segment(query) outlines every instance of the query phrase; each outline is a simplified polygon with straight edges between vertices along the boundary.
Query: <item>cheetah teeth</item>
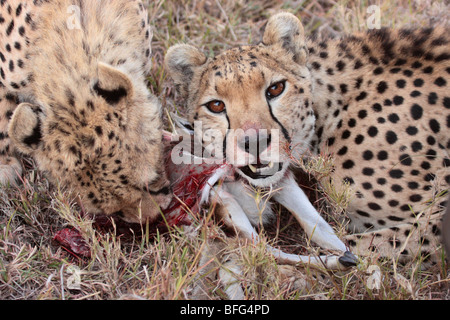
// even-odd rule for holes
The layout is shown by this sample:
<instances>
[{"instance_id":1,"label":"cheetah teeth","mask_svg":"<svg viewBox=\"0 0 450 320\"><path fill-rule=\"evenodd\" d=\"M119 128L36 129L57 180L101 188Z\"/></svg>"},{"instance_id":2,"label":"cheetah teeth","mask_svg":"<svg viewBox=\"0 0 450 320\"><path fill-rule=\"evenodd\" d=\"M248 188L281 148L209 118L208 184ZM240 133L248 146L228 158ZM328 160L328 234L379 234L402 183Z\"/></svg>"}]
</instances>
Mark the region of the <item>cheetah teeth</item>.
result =
<instances>
[{"instance_id":1,"label":"cheetah teeth","mask_svg":"<svg viewBox=\"0 0 450 320\"><path fill-rule=\"evenodd\" d=\"M248 166L250 170L254 173L255 173L259 170L256 167L251 164L248 165ZM271 161L267 166L268 168L272 169L274 167L274 163Z\"/></svg>"}]
</instances>

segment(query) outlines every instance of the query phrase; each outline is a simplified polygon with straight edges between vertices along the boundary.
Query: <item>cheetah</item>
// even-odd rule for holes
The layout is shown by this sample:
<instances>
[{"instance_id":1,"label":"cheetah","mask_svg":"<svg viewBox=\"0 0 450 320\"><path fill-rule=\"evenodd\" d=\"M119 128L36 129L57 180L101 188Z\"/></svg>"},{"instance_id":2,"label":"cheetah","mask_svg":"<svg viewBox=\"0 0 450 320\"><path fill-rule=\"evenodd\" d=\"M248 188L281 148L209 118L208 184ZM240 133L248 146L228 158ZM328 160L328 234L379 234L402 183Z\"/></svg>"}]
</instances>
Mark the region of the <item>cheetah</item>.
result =
<instances>
[{"instance_id":1,"label":"cheetah","mask_svg":"<svg viewBox=\"0 0 450 320\"><path fill-rule=\"evenodd\" d=\"M448 33L442 28L390 30L382 29L331 39L306 38L300 19L289 13L281 12L269 19L261 43L230 49L210 59L197 48L187 44L178 44L169 49L166 58L167 69L188 107L187 128L194 128L196 122L201 123L202 143L223 152L225 160L230 148L244 160L234 162L236 182L213 187L212 195L217 193L222 203L220 212L225 224L231 225L248 237L256 237L253 225L270 217L270 209L260 215L244 185L281 190L272 198L294 213L312 241L325 248L348 250L361 257L374 250L381 256L407 261L419 254L428 260L440 242L443 199L436 199L437 190L446 190L450 181L450 99L447 80L450 69L450 50ZM334 169L330 178L338 185L348 185L354 194L347 208L348 232L343 244L324 224L295 181L289 166L292 155L308 159L320 154L331 155L334 161ZM219 133L213 138L206 132L212 129ZM279 160L273 161L268 154L279 154ZM249 148L250 144L262 145L262 148ZM333 240L327 243L322 240L327 237ZM228 134L239 129L241 134Z\"/></svg>"},{"instance_id":2,"label":"cheetah","mask_svg":"<svg viewBox=\"0 0 450 320\"><path fill-rule=\"evenodd\" d=\"M85 211L90 213L117 214L125 220L131 222L153 221L159 214L159 204L162 208L169 203L171 195L164 167L160 166L162 156L162 124L160 103L147 89L145 77L151 66L150 62L152 31L149 25L148 14L141 1L109 0L88 1L82 0L29 1L11 0L0 0L0 181L3 185L17 183L22 170L18 157L22 154L31 156L52 182L63 186L72 193Z\"/></svg>"}]
</instances>

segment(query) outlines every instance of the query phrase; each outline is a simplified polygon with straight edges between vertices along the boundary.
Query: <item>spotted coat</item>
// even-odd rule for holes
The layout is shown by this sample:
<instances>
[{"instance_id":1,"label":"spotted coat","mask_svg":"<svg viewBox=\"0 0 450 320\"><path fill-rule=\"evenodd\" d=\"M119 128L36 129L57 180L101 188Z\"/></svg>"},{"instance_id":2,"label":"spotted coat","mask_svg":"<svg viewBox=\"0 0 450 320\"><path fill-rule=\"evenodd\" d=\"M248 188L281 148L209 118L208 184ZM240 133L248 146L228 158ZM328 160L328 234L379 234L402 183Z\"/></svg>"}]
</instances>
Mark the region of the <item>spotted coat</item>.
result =
<instances>
[{"instance_id":1,"label":"spotted coat","mask_svg":"<svg viewBox=\"0 0 450 320\"><path fill-rule=\"evenodd\" d=\"M152 33L148 20L148 14L140 1L108 0L89 1L79 0L33 1L1 0L0 8L0 182L13 184L22 170L16 155L23 153L31 155L37 162L39 169L45 171L53 182L60 183L73 193L85 210L92 213L119 214L129 221L138 221L155 218L159 212L154 200L165 206L170 198L164 170L160 165L162 157L160 103L146 88L145 77L150 68L151 41Z\"/></svg>"}]
</instances>

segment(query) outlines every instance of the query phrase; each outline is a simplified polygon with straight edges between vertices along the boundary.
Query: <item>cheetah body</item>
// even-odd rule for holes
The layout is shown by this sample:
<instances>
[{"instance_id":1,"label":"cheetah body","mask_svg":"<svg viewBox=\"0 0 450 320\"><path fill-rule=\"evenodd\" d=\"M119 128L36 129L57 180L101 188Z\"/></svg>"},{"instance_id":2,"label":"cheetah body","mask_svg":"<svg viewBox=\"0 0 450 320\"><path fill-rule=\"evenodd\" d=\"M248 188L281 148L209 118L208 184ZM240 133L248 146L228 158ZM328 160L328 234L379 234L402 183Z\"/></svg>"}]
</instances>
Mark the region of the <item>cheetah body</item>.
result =
<instances>
[{"instance_id":1,"label":"cheetah body","mask_svg":"<svg viewBox=\"0 0 450 320\"><path fill-rule=\"evenodd\" d=\"M362 35L348 36L341 40L313 41L308 42L310 56L308 67L312 73L313 100L316 118L315 136L312 142L316 153L324 152L333 156L335 168L332 178L337 182L349 183L354 195L347 210L350 219L349 230L356 235L347 237L348 243L357 252L375 250L386 256L398 256L403 260L420 254L428 260L441 240L440 221L445 200L441 196L450 183L450 99L447 80L450 72L450 39L444 28L411 30L372 30Z\"/></svg>"},{"instance_id":2,"label":"cheetah body","mask_svg":"<svg viewBox=\"0 0 450 320\"><path fill-rule=\"evenodd\" d=\"M156 98L148 92L144 76L149 72L152 32L148 23L148 15L140 1L71 1L67 0L47 1L25 1L11 0L0 2L0 43L1 90L0 122L2 163L0 174L1 183L13 182L21 170L16 157L19 152L31 155L36 161L39 168L47 173L52 181L61 183L77 197L85 210L92 213L120 213L127 221L138 221L153 218L159 213L152 196L165 205L168 192L164 169L158 166L162 158L160 105Z\"/></svg>"}]
</instances>

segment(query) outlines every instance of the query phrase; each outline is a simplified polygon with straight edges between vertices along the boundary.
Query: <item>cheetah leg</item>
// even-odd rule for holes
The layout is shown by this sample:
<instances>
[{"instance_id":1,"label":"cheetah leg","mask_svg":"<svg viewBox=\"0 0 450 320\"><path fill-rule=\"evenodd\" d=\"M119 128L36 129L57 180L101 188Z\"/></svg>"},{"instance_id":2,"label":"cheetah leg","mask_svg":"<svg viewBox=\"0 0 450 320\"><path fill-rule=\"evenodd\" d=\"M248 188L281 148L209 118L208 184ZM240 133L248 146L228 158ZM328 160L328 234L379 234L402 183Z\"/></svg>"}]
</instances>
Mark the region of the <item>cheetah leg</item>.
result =
<instances>
[{"instance_id":1,"label":"cheetah leg","mask_svg":"<svg viewBox=\"0 0 450 320\"><path fill-rule=\"evenodd\" d=\"M423 256L425 262L429 260L440 244L441 237L440 234L440 227L441 213L436 213L428 217L423 217L411 223L405 223L392 227L365 233L353 234L345 237L345 239L354 252L358 255L363 256L367 256L370 252L375 253L382 257L386 257L395 259L402 263L410 261L418 256Z\"/></svg>"},{"instance_id":2,"label":"cheetah leg","mask_svg":"<svg viewBox=\"0 0 450 320\"><path fill-rule=\"evenodd\" d=\"M331 270L341 270L356 265L356 259L352 254L348 252L342 256L331 255L311 256L305 256L286 253L267 244L268 251L272 253L277 260L283 263L295 264L300 263L318 267L324 267ZM259 242L259 237L242 208L232 195L220 187L215 187L214 190L221 202L225 211L223 215L223 219L226 225L232 227L241 235L246 238L256 242ZM341 241L342 245L337 247L341 252L345 251L345 246ZM332 232L332 228L328 226ZM340 242L340 239L335 238ZM342 247L344 250L340 250Z\"/></svg>"},{"instance_id":3,"label":"cheetah leg","mask_svg":"<svg viewBox=\"0 0 450 320\"><path fill-rule=\"evenodd\" d=\"M18 178L22 173L22 167L14 152L8 133L8 127L9 121L17 105L15 97L10 94L6 94L6 91L0 89L0 185L5 185L9 184L16 185Z\"/></svg>"}]
</instances>

